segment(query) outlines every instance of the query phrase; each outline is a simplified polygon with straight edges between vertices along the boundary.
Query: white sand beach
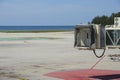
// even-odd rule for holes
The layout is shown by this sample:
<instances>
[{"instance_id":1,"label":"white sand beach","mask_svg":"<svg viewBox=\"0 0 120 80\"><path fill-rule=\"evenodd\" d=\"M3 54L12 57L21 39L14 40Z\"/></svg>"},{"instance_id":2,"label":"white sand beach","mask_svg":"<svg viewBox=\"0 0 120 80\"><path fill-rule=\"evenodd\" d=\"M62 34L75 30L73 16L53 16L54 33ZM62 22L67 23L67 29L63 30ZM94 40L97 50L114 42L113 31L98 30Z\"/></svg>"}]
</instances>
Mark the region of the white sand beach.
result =
<instances>
[{"instance_id":1,"label":"white sand beach","mask_svg":"<svg viewBox=\"0 0 120 80\"><path fill-rule=\"evenodd\" d=\"M88 50L79 50L74 48L74 32L70 31L71 32L56 32L36 33L0 33L0 38L6 39L4 40L0 40L0 80L61 80L59 79L45 76L43 75L51 72L73 70L86 69L90 69L99 59L95 57L92 51ZM106 55L104 59L97 65L93 68L95 69L114 70L120 70L120 61L113 61L107 56L110 54L118 54L120 53L120 49L107 49L105 55ZM31 38L32 37L33 39L26 40L24 39L20 40L17 38ZM11 38L16 38L18 39L16 40L7 40ZM36 38L38 39L34 39L34 38Z\"/></svg>"}]
</instances>

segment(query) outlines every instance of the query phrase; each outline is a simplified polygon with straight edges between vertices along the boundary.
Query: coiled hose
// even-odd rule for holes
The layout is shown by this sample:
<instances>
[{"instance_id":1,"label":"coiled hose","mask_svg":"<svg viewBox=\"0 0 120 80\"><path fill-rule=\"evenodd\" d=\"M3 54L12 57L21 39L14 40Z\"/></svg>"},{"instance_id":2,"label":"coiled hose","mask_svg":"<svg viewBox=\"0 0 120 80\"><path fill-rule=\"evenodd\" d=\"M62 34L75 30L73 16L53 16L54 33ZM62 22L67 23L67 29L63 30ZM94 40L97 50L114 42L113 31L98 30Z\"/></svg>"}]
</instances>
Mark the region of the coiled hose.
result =
<instances>
[{"instance_id":1,"label":"coiled hose","mask_svg":"<svg viewBox=\"0 0 120 80\"><path fill-rule=\"evenodd\" d=\"M103 51L101 55L97 55L96 51L95 50L94 48L93 51L93 52L96 57L99 58L103 57L103 56L105 53L105 49L103 49Z\"/></svg>"}]
</instances>

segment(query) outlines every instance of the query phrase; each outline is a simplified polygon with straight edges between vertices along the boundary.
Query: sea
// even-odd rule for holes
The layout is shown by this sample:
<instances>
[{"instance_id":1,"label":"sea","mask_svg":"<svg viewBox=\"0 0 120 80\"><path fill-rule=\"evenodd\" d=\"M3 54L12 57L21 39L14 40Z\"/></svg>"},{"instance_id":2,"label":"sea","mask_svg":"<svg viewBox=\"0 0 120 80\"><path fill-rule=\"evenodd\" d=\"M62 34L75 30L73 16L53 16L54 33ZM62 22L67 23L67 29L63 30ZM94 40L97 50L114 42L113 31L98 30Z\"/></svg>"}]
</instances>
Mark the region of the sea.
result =
<instances>
[{"instance_id":1,"label":"sea","mask_svg":"<svg viewBox=\"0 0 120 80\"><path fill-rule=\"evenodd\" d=\"M0 26L0 31L5 30L73 30L74 28L74 26Z\"/></svg>"}]
</instances>

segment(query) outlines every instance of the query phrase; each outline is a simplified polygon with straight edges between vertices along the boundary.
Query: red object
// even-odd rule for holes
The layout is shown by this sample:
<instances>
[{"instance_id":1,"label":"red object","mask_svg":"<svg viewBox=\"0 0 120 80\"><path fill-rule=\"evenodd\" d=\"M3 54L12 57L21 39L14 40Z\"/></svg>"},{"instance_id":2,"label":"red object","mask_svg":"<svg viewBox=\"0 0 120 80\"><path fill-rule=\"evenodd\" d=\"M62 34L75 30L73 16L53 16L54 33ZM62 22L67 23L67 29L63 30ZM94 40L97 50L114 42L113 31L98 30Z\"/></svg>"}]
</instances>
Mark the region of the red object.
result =
<instances>
[{"instance_id":1,"label":"red object","mask_svg":"<svg viewBox=\"0 0 120 80\"><path fill-rule=\"evenodd\" d=\"M61 72L63 71L59 72L52 72L44 75L46 76L58 78L65 80L120 80L120 71L114 70L99 70L95 69L91 70L89 69L85 69L87 70L81 70L67 71Z\"/></svg>"}]
</instances>

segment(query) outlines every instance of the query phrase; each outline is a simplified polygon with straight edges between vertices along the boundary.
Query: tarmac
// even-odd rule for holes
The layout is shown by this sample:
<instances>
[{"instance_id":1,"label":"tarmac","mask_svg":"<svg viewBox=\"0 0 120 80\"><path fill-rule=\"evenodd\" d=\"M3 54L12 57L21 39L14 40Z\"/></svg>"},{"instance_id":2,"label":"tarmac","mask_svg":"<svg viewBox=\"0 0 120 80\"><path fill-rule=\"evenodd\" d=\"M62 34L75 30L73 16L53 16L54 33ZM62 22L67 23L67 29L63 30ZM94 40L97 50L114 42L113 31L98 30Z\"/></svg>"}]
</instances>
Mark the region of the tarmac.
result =
<instances>
[{"instance_id":1,"label":"tarmac","mask_svg":"<svg viewBox=\"0 0 120 80\"><path fill-rule=\"evenodd\" d=\"M21 40L4 40L0 41L0 80L76 80L80 80L79 77L85 77L85 75L89 78L90 75L93 74L93 77L96 77L98 73L102 71L99 70L105 70L102 72L108 73L114 71L116 72L116 75L112 74L115 76L119 73L120 67L120 61L114 61L110 59L109 55L118 54L120 54L120 49L110 49L106 50L105 55L105 56L96 66L95 63L96 63L100 60L99 59L95 57L95 56L91 50L79 50L74 48L74 32L72 31L68 32L57 32L37 33L0 33L0 38L8 39L9 38L21 38L23 39ZM89 73L88 70L95 65L92 73ZM32 37L33 39L31 40L26 40L22 38L25 38L25 37L30 38ZM63 75L63 77L59 77L54 74L55 73L59 75L59 76ZM98 55L101 54L101 51L98 51ZM35 38L39 38L41 39L34 40L34 37ZM66 78L68 79L65 78L68 74L70 75ZM83 73L86 72L86 73L84 76ZM111 74L110 74L111 76L113 75Z\"/></svg>"}]
</instances>

